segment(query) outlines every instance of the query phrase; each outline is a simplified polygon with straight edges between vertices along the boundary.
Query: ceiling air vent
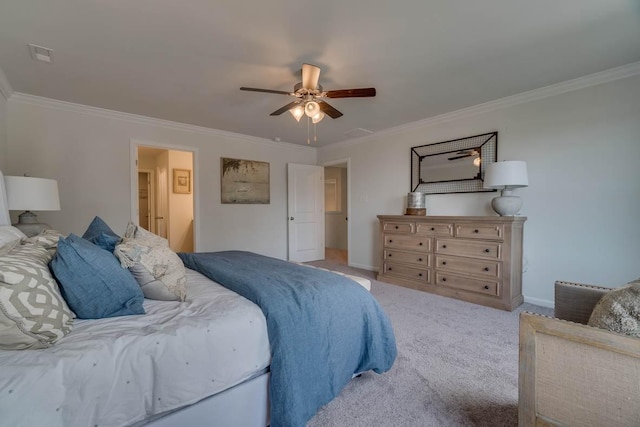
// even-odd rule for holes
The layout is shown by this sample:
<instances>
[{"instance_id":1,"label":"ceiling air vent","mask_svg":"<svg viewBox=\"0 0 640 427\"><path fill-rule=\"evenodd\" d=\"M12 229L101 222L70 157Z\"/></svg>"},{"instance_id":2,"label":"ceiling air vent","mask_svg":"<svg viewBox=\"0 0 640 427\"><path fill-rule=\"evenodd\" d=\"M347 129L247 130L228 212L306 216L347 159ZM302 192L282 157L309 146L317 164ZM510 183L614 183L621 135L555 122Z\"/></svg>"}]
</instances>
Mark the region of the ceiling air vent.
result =
<instances>
[{"instance_id":1,"label":"ceiling air vent","mask_svg":"<svg viewBox=\"0 0 640 427\"><path fill-rule=\"evenodd\" d=\"M351 130L344 133L344 135L350 138L356 138L368 135L373 133L374 132L363 128L356 128Z\"/></svg>"},{"instance_id":2,"label":"ceiling air vent","mask_svg":"<svg viewBox=\"0 0 640 427\"><path fill-rule=\"evenodd\" d=\"M42 62L51 63L53 60L53 50L45 47L39 46L32 44L28 44L31 56L35 60L44 61Z\"/></svg>"}]
</instances>

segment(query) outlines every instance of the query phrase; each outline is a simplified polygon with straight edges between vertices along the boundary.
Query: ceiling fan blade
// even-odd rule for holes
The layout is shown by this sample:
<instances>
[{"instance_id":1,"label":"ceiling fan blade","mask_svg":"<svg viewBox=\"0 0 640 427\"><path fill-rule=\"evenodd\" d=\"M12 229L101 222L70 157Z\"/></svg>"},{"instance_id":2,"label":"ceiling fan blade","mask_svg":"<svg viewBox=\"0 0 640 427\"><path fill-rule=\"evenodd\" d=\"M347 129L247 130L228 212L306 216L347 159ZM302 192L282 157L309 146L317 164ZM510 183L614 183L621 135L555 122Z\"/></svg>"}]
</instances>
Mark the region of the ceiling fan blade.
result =
<instances>
[{"instance_id":1,"label":"ceiling fan blade","mask_svg":"<svg viewBox=\"0 0 640 427\"><path fill-rule=\"evenodd\" d=\"M290 103L271 113L270 115L273 116L281 115L283 113L293 108L298 105L299 105L300 101L294 101Z\"/></svg>"},{"instance_id":2,"label":"ceiling fan blade","mask_svg":"<svg viewBox=\"0 0 640 427\"><path fill-rule=\"evenodd\" d=\"M316 66L309 64L302 64L302 84L305 89L312 90L316 90L318 84L320 72L320 68Z\"/></svg>"},{"instance_id":3,"label":"ceiling fan blade","mask_svg":"<svg viewBox=\"0 0 640 427\"><path fill-rule=\"evenodd\" d=\"M318 103L322 112L334 119L341 117L344 114L339 111L324 101L319 101Z\"/></svg>"},{"instance_id":4,"label":"ceiling fan blade","mask_svg":"<svg viewBox=\"0 0 640 427\"><path fill-rule=\"evenodd\" d=\"M470 154L461 155L449 158L447 159L450 160L455 160L464 158L469 157L475 156L475 154L468 153Z\"/></svg>"},{"instance_id":5,"label":"ceiling fan blade","mask_svg":"<svg viewBox=\"0 0 640 427\"><path fill-rule=\"evenodd\" d=\"M376 94L376 88L362 88L360 89L351 89L335 90L327 91L326 97L330 98L337 98L360 97L374 97Z\"/></svg>"},{"instance_id":6,"label":"ceiling fan blade","mask_svg":"<svg viewBox=\"0 0 640 427\"><path fill-rule=\"evenodd\" d=\"M257 88L241 87L240 90L249 91L259 92L268 93L282 94L287 95L291 95L291 92L282 91L276 90L263 89Z\"/></svg>"}]
</instances>

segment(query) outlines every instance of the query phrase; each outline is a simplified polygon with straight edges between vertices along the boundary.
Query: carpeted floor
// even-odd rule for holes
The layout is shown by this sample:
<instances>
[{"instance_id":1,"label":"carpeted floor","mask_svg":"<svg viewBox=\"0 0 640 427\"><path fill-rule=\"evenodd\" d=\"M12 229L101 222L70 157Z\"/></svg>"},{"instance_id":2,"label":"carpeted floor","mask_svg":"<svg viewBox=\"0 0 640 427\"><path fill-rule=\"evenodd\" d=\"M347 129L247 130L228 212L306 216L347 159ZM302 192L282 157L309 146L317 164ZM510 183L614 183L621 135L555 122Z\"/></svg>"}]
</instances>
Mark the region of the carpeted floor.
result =
<instances>
[{"instance_id":1,"label":"carpeted floor","mask_svg":"<svg viewBox=\"0 0 640 427\"><path fill-rule=\"evenodd\" d=\"M398 350L398 358L390 371L381 375L369 372L351 381L337 398L324 407L308 422L308 427L341 426L358 427L363 426L488 426L517 426L518 372L518 315L523 310L552 315L551 309L525 304L511 313L376 281L374 272L351 268L334 261L318 261L309 264L370 278L372 282L372 293L389 316L394 328Z\"/></svg>"}]
</instances>

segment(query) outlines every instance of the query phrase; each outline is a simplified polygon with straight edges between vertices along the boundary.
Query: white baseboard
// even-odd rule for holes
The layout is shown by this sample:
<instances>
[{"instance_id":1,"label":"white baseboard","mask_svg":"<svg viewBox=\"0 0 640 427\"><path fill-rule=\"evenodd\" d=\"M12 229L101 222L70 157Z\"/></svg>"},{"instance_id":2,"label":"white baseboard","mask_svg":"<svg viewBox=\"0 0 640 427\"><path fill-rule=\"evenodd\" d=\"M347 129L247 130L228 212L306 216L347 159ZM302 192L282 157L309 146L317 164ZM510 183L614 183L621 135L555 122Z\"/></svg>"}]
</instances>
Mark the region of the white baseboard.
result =
<instances>
[{"instance_id":1,"label":"white baseboard","mask_svg":"<svg viewBox=\"0 0 640 427\"><path fill-rule=\"evenodd\" d=\"M365 265L357 263L349 262L347 266L352 267L366 270L371 271L378 272L378 268L373 266Z\"/></svg>"},{"instance_id":2,"label":"white baseboard","mask_svg":"<svg viewBox=\"0 0 640 427\"><path fill-rule=\"evenodd\" d=\"M524 302L529 303L540 306L550 308L554 308L554 301L548 300L532 297L524 296Z\"/></svg>"}]
</instances>

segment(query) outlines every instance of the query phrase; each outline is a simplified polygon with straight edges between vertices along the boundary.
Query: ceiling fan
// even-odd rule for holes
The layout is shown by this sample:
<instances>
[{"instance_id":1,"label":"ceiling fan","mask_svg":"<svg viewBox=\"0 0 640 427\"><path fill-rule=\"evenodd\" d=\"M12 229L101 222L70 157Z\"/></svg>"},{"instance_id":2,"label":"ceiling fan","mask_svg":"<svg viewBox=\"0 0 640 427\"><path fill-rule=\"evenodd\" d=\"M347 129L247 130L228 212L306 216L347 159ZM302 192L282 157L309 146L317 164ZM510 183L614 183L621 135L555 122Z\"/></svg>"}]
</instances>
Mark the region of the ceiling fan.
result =
<instances>
[{"instance_id":1,"label":"ceiling fan","mask_svg":"<svg viewBox=\"0 0 640 427\"><path fill-rule=\"evenodd\" d=\"M479 154L477 150L473 149L471 150L463 150L456 152L456 156L448 158L449 161L454 160L460 159L468 157L478 156Z\"/></svg>"},{"instance_id":2,"label":"ceiling fan","mask_svg":"<svg viewBox=\"0 0 640 427\"><path fill-rule=\"evenodd\" d=\"M376 95L376 88L348 89L324 91L322 86L318 83L321 69L316 66L306 63L302 65L302 82L297 83L294 87L293 92L265 89L245 87L241 87L240 90L280 94L292 96L297 99L270 114L272 116L280 115L289 110L298 122L305 113L314 123L318 123L323 118L325 114L334 119L341 117L343 114L325 101L325 98L335 99L340 98L363 97L372 97Z\"/></svg>"}]
</instances>

